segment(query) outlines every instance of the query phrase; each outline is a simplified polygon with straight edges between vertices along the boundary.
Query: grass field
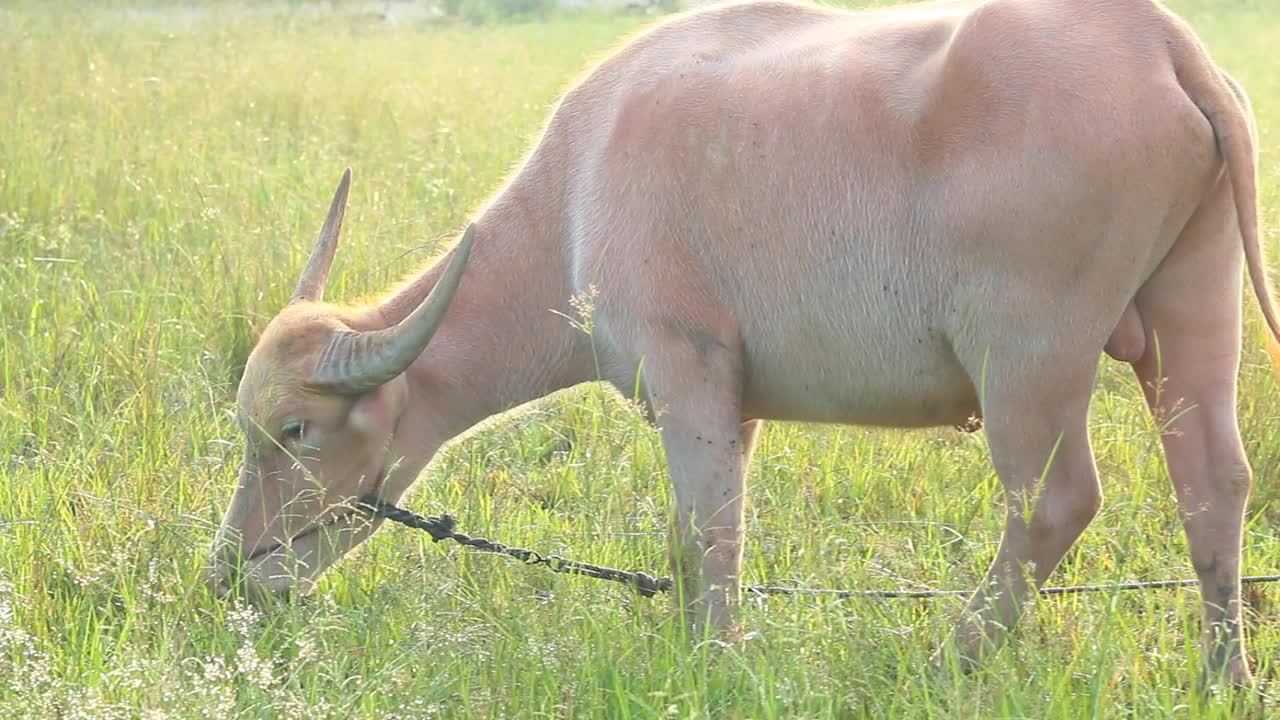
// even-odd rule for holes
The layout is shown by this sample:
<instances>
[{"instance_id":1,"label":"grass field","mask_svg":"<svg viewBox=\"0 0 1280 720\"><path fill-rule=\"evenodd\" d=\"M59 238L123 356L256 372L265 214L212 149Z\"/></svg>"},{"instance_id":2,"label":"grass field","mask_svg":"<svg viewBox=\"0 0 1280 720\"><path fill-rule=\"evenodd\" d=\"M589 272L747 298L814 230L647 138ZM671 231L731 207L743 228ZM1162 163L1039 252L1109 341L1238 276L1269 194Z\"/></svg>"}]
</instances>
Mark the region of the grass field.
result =
<instances>
[{"instance_id":1,"label":"grass field","mask_svg":"<svg viewBox=\"0 0 1280 720\"><path fill-rule=\"evenodd\" d=\"M522 156L558 95L591 61L644 21L633 17L577 17L488 27L384 26L343 17L305 22L230 13L194 22L120 23L118 14L25 7L0 9L0 681L0 718L831 717L1079 718L1235 717L1249 702L1278 714L1279 587L1249 591L1249 632L1265 696L1204 700L1189 682L1199 665L1197 589L1065 597L1040 601L990 667L961 682L925 682L921 669L964 601L771 599L748 607L745 620L760 636L735 650L687 649L668 602L431 543L420 533L388 527L329 573L314 597L261 610L215 600L201 582L206 550L234 482L241 441L228 411L252 338L288 297L341 168L352 164L356 180L330 297L357 300L412 271L452 235ZM971 588L986 570L1003 524L1002 501L981 433L876 431L773 424L765 431L750 480L747 581L852 588ZM421 511L450 510L467 531L605 564L664 572L669 489L657 435L612 396L587 386L481 430L440 455L406 503ZM1092 416L1106 507L1055 575L1055 584L1192 576L1153 422L1127 369L1106 360ZM1221 61L1251 92L1262 127L1262 199L1272 247L1280 224L1280 11L1270 1L1175 0ZM1269 371L1251 294L1240 404L1245 442L1258 478L1248 511L1246 573L1280 572L1280 386Z\"/></svg>"}]
</instances>

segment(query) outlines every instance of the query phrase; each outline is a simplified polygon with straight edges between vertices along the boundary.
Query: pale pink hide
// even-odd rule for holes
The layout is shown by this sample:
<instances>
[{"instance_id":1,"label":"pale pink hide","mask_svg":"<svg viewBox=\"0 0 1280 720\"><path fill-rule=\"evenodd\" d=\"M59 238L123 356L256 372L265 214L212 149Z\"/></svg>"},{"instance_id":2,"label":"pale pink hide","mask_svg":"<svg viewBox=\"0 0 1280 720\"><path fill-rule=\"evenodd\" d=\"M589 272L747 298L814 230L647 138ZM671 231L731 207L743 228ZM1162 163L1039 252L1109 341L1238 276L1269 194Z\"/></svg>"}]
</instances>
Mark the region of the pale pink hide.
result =
<instances>
[{"instance_id":1,"label":"pale pink hide","mask_svg":"<svg viewBox=\"0 0 1280 720\"><path fill-rule=\"evenodd\" d=\"M677 502L673 556L694 625L730 632L739 595L746 468L762 419L905 427L961 424L980 415L1008 502L1007 529L989 574L955 633L960 656L972 663L1017 619L1034 583L1043 583L1097 511L1102 498L1087 433L1087 409L1102 351L1132 363L1154 411L1170 423L1164 444L1204 602L1206 665L1239 683L1251 680L1240 622L1241 527L1252 474L1238 434L1235 406L1245 259L1272 333L1280 335L1265 279L1256 216L1254 129L1246 96L1209 58L1189 28L1151 0L990 0L856 13L774 1L713 7L670 20L619 48L564 97L527 161L475 219L461 283L431 343L390 369L390 381L353 374L363 351L334 361L335 335L391 327L417 309L446 268L444 259L373 307L350 310L318 303L334 242L321 241L294 302L269 325L249 360L239 396L249 442L244 470L220 535L216 579L224 590L237 553L245 554L251 590L305 587L378 525L350 515L345 503L367 491L398 500L439 447L485 418L594 377L597 356L605 379L629 394L639 377L666 449ZM591 339L568 324L572 295L598 291ZM282 431L297 419L305 424L299 437ZM316 380L356 377L349 387Z\"/></svg>"}]
</instances>

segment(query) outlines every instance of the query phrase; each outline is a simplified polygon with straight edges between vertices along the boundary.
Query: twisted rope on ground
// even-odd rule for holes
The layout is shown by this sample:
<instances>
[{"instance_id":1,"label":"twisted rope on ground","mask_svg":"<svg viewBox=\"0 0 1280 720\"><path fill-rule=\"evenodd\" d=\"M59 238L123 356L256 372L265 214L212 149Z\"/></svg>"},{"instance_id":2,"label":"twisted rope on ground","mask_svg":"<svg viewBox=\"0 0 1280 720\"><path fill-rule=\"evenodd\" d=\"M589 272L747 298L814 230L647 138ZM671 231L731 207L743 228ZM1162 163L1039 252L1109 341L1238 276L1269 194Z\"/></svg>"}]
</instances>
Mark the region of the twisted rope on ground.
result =
<instances>
[{"instance_id":1,"label":"twisted rope on ground","mask_svg":"<svg viewBox=\"0 0 1280 720\"><path fill-rule=\"evenodd\" d=\"M529 565L541 565L557 573L576 574L630 585L640 596L651 597L659 592L668 593L673 587L672 578L600 566L555 555L545 555L535 551L456 532L456 519L447 513L437 516L423 516L372 496L365 496L359 500L359 506L371 514L430 534L434 542L450 540L479 551L506 555ZM847 590L763 585L744 587L742 592L755 595L807 595L840 598L870 597L883 598L924 598L971 595L973 590ZM1172 579L1164 580L1087 585L1041 587L1038 592L1043 595L1060 595L1090 592L1170 588L1197 585L1198 579ZM1255 584L1280 582L1280 574L1241 577L1241 584Z\"/></svg>"}]
</instances>

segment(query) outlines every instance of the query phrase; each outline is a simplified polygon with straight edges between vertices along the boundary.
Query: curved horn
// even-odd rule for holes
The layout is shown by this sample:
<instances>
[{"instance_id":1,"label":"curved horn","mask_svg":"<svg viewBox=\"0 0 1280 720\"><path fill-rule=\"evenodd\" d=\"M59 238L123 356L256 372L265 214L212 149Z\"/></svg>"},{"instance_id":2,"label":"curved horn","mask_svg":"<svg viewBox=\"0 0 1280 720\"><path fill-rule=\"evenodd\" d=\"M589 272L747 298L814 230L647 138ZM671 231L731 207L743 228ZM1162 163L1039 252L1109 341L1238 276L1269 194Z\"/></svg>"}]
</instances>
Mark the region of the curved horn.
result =
<instances>
[{"instance_id":1,"label":"curved horn","mask_svg":"<svg viewBox=\"0 0 1280 720\"><path fill-rule=\"evenodd\" d=\"M456 293L473 243L475 229L473 223L466 230L446 268L427 297L414 311L395 326L377 331L336 333L322 353L308 384L320 388L348 394L364 393L389 381L404 372L424 350L441 322Z\"/></svg>"},{"instance_id":2,"label":"curved horn","mask_svg":"<svg viewBox=\"0 0 1280 720\"><path fill-rule=\"evenodd\" d=\"M327 217L291 300L290 304L301 301L318 301L322 299L329 272L335 253L341 229L350 183L351 171L348 167L343 173L331 203Z\"/></svg>"}]
</instances>

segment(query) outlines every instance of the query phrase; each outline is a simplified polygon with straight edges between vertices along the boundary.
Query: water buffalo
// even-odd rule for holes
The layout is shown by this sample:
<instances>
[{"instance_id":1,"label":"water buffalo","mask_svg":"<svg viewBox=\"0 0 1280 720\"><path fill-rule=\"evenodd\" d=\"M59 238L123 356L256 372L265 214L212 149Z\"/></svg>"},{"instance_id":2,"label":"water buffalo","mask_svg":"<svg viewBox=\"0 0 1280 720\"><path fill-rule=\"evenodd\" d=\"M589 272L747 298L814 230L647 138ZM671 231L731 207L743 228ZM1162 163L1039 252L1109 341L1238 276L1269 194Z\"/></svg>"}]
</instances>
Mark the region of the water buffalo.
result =
<instances>
[{"instance_id":1,"label":"water buffalo","mask_svg":"<svg viewBox=\"0 0 1280 720\"><path fill-rule=\"evenodd\" d=\"M1169 426L1162 440L1203 599L1206 667L1240 684L1252 681L1241 625L1240 572L1243 511L1252 480L1236 417L1236 381L1242 345L1242 271L1246 269L1271 334L1280 338L1258 227L1255 123L1246 93L1213 62L1189 26L1152 0L968 0L856 12L778 0L711 6L664 21L618 48L564 95L525 161L480 211L450 253L373 305L341 308L321 300L341 228L350 177L345 173L292 300L265 328L247 363L237 398L246 447L239 481L216 541L213 584L225 591L234 571L260 592L310 587L324 570L379 527L350 502L369 492L395 502L443 444L484 419L575 384L599 380L640 393L661 433L676 497L672 559L693 628L731 636L737 628L746 471L763 420L915 427L961 424L981 416L994 467L1006 491L1007 525L998 552L952 638L967 667L993 648L1098 511L1102 496L1088 434L1088 408L1101 353L1131 364L1153 411ZM596 292L591 338L566 323L572 297Z\"/></svg>"}]
</instances>

